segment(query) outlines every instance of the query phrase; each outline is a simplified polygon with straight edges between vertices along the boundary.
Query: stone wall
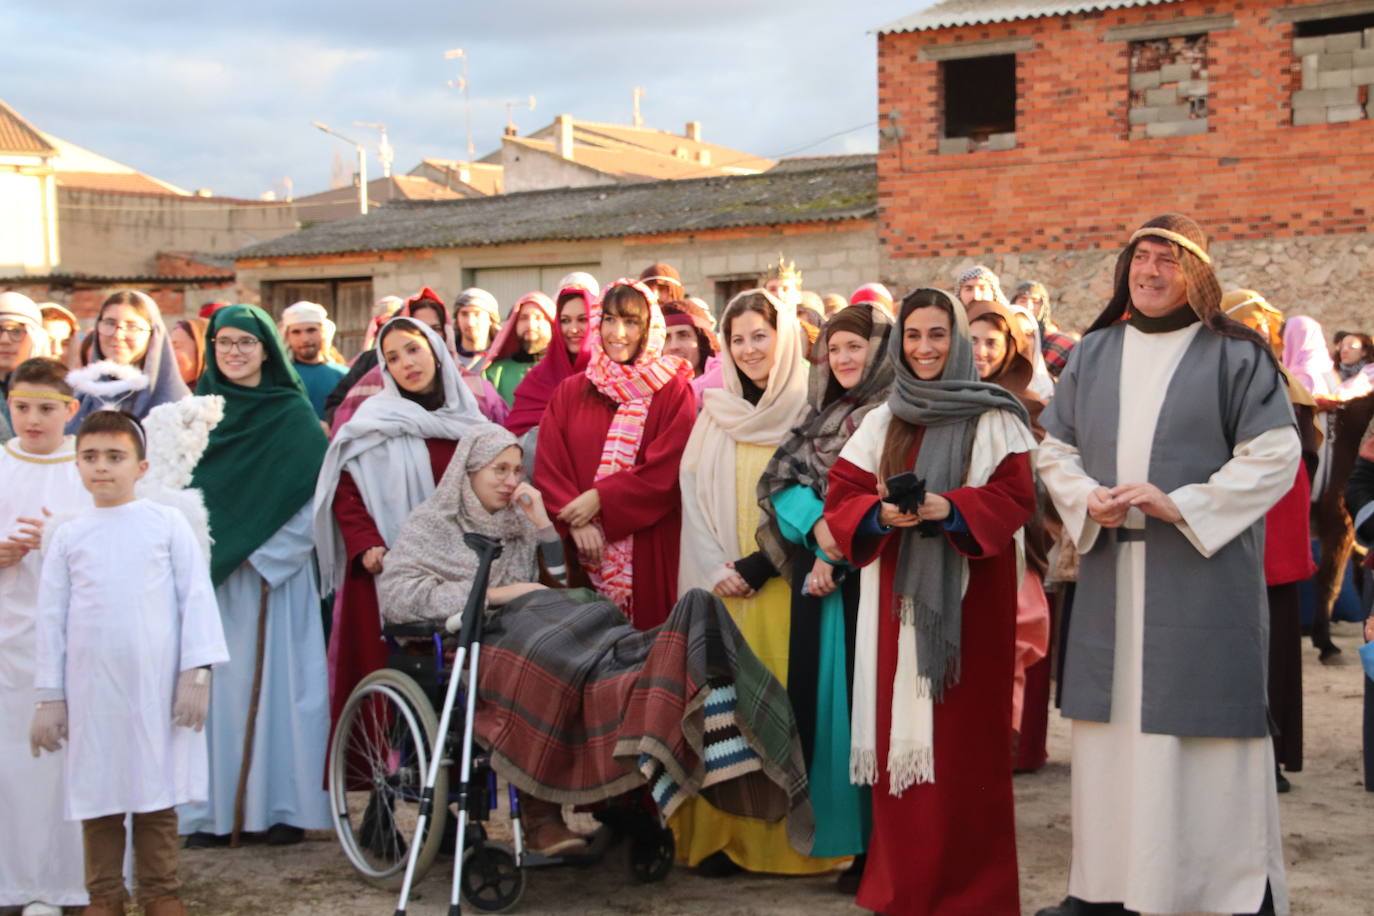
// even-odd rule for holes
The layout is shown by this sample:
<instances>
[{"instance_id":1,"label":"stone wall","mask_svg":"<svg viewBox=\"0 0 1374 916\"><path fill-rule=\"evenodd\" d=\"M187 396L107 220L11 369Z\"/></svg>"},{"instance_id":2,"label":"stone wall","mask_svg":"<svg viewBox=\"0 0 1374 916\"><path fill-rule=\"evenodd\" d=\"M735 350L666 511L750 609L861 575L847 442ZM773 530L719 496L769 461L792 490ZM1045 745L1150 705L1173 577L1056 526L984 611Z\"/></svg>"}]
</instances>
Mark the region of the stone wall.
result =
<instances>
[{"instance_id":1,"label":"stone wall","mask_svg":"<svg viewBox=\"0 0 1374 916\"><path fill-rule=\"evenodd\" d=\"M1223 289L1254 288L1289 316L1305 314L1315 317L1330 332L1341 329L1374 332L1374 313L1367 304L1374 287L1374 233L1358 233L1221 242L1212 245L1211 251ZM1056 322L1066 330L1084 330L1111 296L1115 264L1120 248L1076 251L1040 251L918 259L886 259L882 268L883 280L899 296L917 286L935 285L952 291L959 273L978 262L985 264L998 273L1009 297L1019 281L1038 280L1047 286L1054 300Z\"/></svg>"}]
</instances>

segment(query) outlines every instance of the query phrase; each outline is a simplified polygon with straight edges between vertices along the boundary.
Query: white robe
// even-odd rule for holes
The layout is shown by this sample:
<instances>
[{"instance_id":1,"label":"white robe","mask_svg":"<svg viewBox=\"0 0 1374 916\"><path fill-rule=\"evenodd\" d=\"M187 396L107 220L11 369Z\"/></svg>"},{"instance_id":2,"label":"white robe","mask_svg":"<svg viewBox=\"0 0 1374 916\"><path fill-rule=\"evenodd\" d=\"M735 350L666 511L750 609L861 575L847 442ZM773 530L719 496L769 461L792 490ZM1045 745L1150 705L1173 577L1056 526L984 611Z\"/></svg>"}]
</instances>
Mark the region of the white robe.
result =
<instances>
[{"instance_id":1,"label":"white robe","mask_svg":"<svg viewBox=\"0 0 1374 916\"><path fill-rule=\"evenodd\" d=\"M1271 882L1277 914L1288 913L1271 739L1186 738L1141 732L1146 545L1140 540L1109 547L1117 551L1117 609L1110 723L1072 722L1072 862L1068 893L1089 902L1119 902L1141 914L1254 913L1262 903L1266 879ZM1264 514L1292 484L1296 432L1286 428L1268 431L1234 447L1233 458L1205 483L1187 485L1170 494L1184 518L1177 526L1203 557L1209 557ZM1152 335L1128 327L1123 343L1117 459L1118 482L1147 482L1154 432L1169 382L1200 325ZM1104 533L1086 514L1087 496L1098 484L1085 473L1077 450L1050 435L1042 444L1037 465L1069 533L1084 552ZM1144 527L1144 515L1132 508L1125 526Z\"/></svg>"},{"instance_id":2,"label":"white robe","mask_svg":"<svg viewBox=\"0 0 1374 916\"><path fill-rule=\"evenodd\" d=\"M91 509L57 528L44 555L39 595L35 688L64 689L68 708L69 738L66 759L65 817L81 821L116 813L158 811L206 795L206 743L204 733L172 725L175 683L181 671L225 662L228 658L205 558L187 520L176 510L141 498L118 507Z\"/></svg>"},{"instance_id":3,"label":"white robe","mask_svg":"<svg viewBox=\"0 0 1374 916\"><path fill-rule=\"evenodd\" d=\"M19 906L36 900L64 906L84 905L88 900L84 885L82 840L79 826L62 818L64 750L34 758L29 749L29 732L34 710L35 619L42 555L32 550L18 564L0 571L0 774L0 810L13 829L0 832L0 907ZM45 507L54 519L81 511L92 504L76 469L73 438L68 437L55 453L31 456L13 438L0 449L0 540L18 532L18 517L41 518Z\"/></svg>"},{"instance_id":4,"label":"white robe","mask_svg":"<svg viewBox=\"0 0 1374 916\"><path fill-rule=\"evenodd\" d=\"M311 505L307 503L214 590L233 661L215 673L207 728L210 750L210 793L207 800L179 808L180 833L206 832L221 835L232 833L235 801L257 649L257 629L263 579L270 585L262 684L245 804L245 831L260 832L280 823L307 829L325 829L332 825L324 778L329 721L326 663L320 603L313 560Z\"/></svg>"}]
</instances>

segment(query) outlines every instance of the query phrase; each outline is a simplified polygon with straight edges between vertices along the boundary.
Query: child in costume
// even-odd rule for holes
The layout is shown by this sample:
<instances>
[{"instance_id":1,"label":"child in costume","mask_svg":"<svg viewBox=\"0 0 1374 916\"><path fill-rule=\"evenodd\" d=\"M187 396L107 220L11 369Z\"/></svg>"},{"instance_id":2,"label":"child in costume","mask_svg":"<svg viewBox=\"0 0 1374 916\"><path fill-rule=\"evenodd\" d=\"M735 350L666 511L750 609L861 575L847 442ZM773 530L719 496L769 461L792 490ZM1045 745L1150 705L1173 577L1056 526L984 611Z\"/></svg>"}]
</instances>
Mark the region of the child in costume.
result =
<instances>
[{"instance_id":1,"label":"child in costume","mask_svg":"<svg viewBox=\"0 0 1374 916\"><path fill-rule=\"evenodd\" d=\"M16 434L0 448L0 571L0 773L0 809L9 823L23 828L0 832L0 909L23 906L24 916L60 916L62 906L84 905L87 901L81 866L81 834L78 826L60 817L63 788L62 755L34 760L26 743L33 711L34 629L41 561L39 542L46 519L74 513L92 505L77 472L73 437L63 435L64 426L78 408L63 365L54 359L34 358L18 364L10 380L8 404Z\"/></svg>"},{"instance_id":2,"label":"child in costume","mask_svg":"<svg viewBox=\"0 0 1374 916\"><path fill-rule=\"evenodd\" d=\"M96 507L56 528L46 546L38 597L36 672L37 703L31 730L31 752L56 751L67 736L65 818L82 821L89 916L122 915L126 891L122 874L126 814L132 814L136 892L147 916L180 916L176 805L207 797L208 769L204 724L210 696L210 667L229 661L204 551L185 516L176 509L135 495L135 485L148 469L146 440L139 422L125 414L100 410L83 419L76 442L78 472Z\"/></svg>"}]
</instances>

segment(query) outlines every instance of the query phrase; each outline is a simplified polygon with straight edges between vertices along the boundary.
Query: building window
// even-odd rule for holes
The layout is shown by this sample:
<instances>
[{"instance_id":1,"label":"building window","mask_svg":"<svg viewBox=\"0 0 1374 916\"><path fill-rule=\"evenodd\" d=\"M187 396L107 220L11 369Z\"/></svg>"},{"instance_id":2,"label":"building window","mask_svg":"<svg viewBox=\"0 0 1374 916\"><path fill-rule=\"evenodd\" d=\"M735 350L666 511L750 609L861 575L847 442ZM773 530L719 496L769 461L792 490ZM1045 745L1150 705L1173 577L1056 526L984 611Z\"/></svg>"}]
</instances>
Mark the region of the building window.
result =
<instances>
[{"instance_id":1,"label":"building window","mask_svg":"<svg viewBox=\"0 0 1374 916\"><path fill-rule=\"evenodd\" d=\"M1207 38L1205 34L1165 37L1129 42L1129 136L1130 140L1198 135L1208 132Z\"/></svg>"},{"instance_id":2,"label":"building window","mask_svg":"<svg viewBox=\"0 0 1374 916\"><path fill-rule=\"evenodd\" d=\"M1293 52L1301 74L1300 87L1292 93L1292 122L1295 126L1353 121L1374 117L1374 12L1361 15L1353 15L1295 22Z\"/></svg>"},{"instance_id":3,"label":"building window","mask_svg":"<svg viewBox=\"0 0 1374 916\"><path fill-rule=\"evenodd\" d=\"M939 153L960 153L981 150L1011 150L1016 146L1016 54L996 55L945 60L939 64L943 96L944 130L939 145Z\"/></svg>"}]
</instances>

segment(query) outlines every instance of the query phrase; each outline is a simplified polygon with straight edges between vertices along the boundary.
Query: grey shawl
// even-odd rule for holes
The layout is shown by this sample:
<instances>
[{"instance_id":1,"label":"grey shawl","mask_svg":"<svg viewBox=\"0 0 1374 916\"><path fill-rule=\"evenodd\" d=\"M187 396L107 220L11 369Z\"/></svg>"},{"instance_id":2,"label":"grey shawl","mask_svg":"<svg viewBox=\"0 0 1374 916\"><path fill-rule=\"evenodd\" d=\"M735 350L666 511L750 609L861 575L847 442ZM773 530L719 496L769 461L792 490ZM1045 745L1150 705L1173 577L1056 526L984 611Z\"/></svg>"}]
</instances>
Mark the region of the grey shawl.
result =
<instances>
[{"instance_id":1,"label":"grey shawl","mask_svg":"<svg viewBox=\"0 0 1374 916\"><path fill-rule=\"evenodd\" d=\"M490 568L489 588L536 580L537 531L523 512L513 504L493 513L484 509L471 485L469 474L491 463L506 448L519 443L505 428L489 423L472 427L460 442L436 491L413 511L402 527L398 538L385 557L383 573L376 579L383 618L389 622L441 621L462 610L477 571L477 556L463 544L462 534L473 531L501 540L503 550Z\"/></svg>"},{"instance_id":2,"label":"grey shawl","mask_svg":"<svg viewBox=\"0 0 1374 916\"><path fill-rule=\"evenodd\" d=\"M891 333L886 354L894 369L894 384L887 403L896 418L925 430L913 470L925 481L927 493L944 493L963 485L978 419L986 411L1002 408L1029 425L1028 413L1016 397L996 384L979 381L973 361L966 311L958 299L939 289L921 289L907 297L922 295L933 301L942 299L954 317L948 358L940 379L920 381L904 360L902 325ZM924 537L915 527L903 529L894 583L902 621L916 625L918 673L929 682L934 699L941 699L945 686L958 683L962 606L962 569L959 555L940 537Z\"/></svg>"}]
</instances>

